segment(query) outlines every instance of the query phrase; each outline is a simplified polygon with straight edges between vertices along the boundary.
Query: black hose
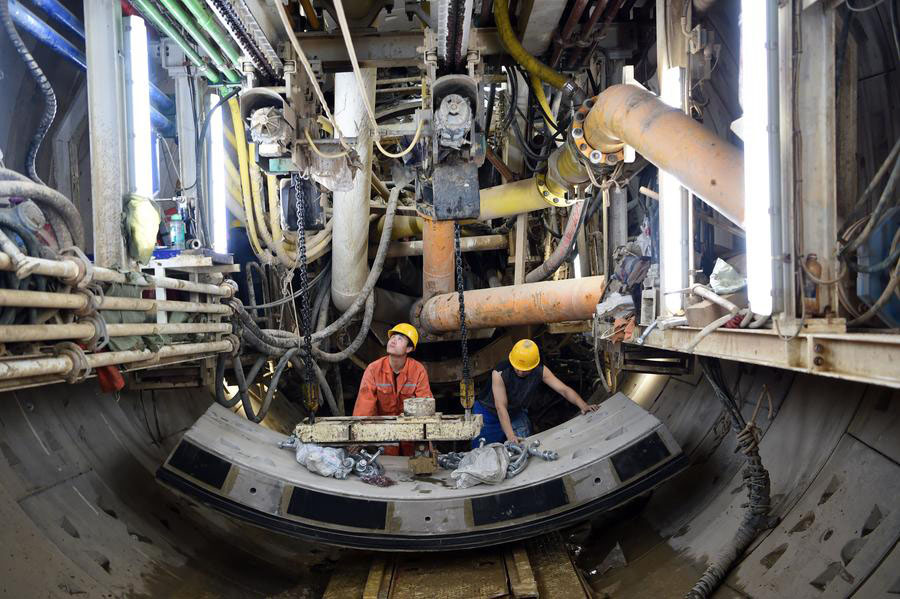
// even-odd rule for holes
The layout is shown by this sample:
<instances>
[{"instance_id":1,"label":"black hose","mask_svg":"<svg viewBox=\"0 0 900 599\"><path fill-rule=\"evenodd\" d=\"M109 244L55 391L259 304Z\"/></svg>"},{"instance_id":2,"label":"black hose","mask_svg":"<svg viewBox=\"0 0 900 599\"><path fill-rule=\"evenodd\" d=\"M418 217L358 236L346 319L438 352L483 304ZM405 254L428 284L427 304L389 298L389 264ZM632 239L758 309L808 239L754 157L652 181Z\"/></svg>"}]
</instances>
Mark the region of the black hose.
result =
<instances>
[{"instance_id":1,"label":"black hose","mask_svg":"<svg viewBox=\"0 0 900 599\"><path fill-rule=\"evenodd\" d=\"M364 341L369 331L373 317L375 304L375 295L374 293L369 296L366 302L365 310L360 328L355 338L344 350L334 353L328 353L316 347L312 348L315 357L324 361L336 363L344 360L355 354Z\"/></svg>"},{"instance_id":2,"label":"black hose","mask_svg":"<svg viewBox=\"0 0 900 599\"><path fill-rule=\"evenodd\" d=\"M223 97L207 112L202 124L195 146L195 164L199 167L203 162L203 151L205 147L205 142L212 114L241 91L239 86ZM199 207L201 226L196 228L196 232L202 243L209 240L209 234L206 229L209 225L208 212L199 190L198 183L200 179L199 170L194 181L190 186L182 189L182 192L197 187L197 203Z\"/></svg>"},{"instance_id":3,"label":"black hose","mask_svg":"<svg viewBox=\"0 0 900 599\"><path fill-rule=\"evenodd\" d=\"M894 192L900 180L900 160L896 160L892 169L891 174L873 211L863 231L840 250L839 256L844 256L851 252L856 251L861 245L867 241L877 222L880 221L882 214L889 204L893 203L896 199Z\"/></svg>"},{"instance_id":4,"label":"black hose","mask_svg":"<svg viewBox=\"0 0 900 599\"><path fill-rule=\"evenodd\" d=\"M0 173L0 197L12 197L16 196L29 198L43 209L47 209L47 214L59 241L69 235L73 244L84 249L85 235L80 213L73 203L61 193L45 185L25 180L23 176L4 168ZM54 215L60 217L66 230L61 230L59 224L54 224L53 219Z\"/></svg>"},{"instance_id":5,"label":"black hose","mask_svg":"<svg viewBox=\"0 0 900 599\"><path fill-rule=\"evenodd\" d=\"M849 262L849 267L858 272L866 274L880 272L894 265L900 256L900 232L899 228L894 236L891 253L885 258L879 262L873 265L864 266L857 263Z\"/></svg>"},{"instance_id":6,"label":"black hose","mask_svg":"<svg viewBox=\"0 0 900 599\"><path fill-rule=\"evenodd\" d=\"M545 280L555 272L563 262L567 261L575 246L577 234L583 223L589 208L587 200L570 206L570 212L563 235L552 254L540 265L527 274L525 279L526 283L531 283Z\"/></svg>"},{"instance_id":7,"label":"black hose","mask_svg":"<svg viewBox=\"0 0 900 599\"><path fill-rule=\"evenodd\" d=\"M13 45L44 97L44 109L37 129L32 138L26 158L25 165L31 179L40 184L44 184L36 172L36 157L45 136L54 121L57 109L57 100L53 89L44 73L27 48L18 33L12 21L9 11L8 0L0 0L0 19Z\"/></svg>"},{"instance_id":8,"label":"black hose","mask_svg":"<svg viewBox=\"0 0 900 599\"><path fill-rule=\"evenodd\" d=\"M700 357L699 362L705 376L730 417L732 428L737 436L738 448L747 458L742 474L744 483L748 490L748 501L743 518L732 540L722 548L719 555L709 563L705 572L686 595L684 599L705 599L711 596L725 578L737 559L742 555L760 532L770 527L770 480L768 471L763 467L758 451L758 441L753 422L748 426L735 400L729 391L722 372L720 360L714 358Z\"/></svg>"}]
</instances>

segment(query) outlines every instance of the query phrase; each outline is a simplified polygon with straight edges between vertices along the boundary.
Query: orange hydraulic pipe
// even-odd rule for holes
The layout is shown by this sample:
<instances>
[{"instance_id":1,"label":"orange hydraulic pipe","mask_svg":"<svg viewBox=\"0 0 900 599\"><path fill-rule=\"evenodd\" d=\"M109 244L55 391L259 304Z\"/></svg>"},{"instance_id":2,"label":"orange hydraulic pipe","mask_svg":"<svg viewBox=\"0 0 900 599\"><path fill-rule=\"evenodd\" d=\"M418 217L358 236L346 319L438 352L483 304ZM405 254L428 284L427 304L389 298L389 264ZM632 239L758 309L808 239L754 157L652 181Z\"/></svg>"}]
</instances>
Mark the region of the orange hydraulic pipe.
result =
<instances>
[{"instance_id":1,"label":"orange hydraulic pipe","mask_svg":"<svg viewBox=\"0 0 900 599\"><path fill-rule=\"evenodd\" d=\"M552 323L591 318L605 287L605 276L593 276L584 278L542 282L475 290L465 292L466 321L468 328L474 329ZM460 328L458 300L456 292L434 296L425 302L420 315L420 324L426 330L433 333L456 331Z\"/></svg>"},{"instance_id":2,"label":"orange hydraulic pipe","mask_svg":"<svg viewBox=\"0 0 900 599\"><path fill-rule=\"evenodd\" d=\"M423 296L426 300L438 294L453 292L455 284L454 221L436 221L425 218L423 230Z\"/></svg>"},{"instance_id":3,"label":"orange hydraulic pipe","mask_svg":"<svg viewBox=\"0 0 900 599\"><path fill-rule=\"evenodd\" d=\"M611 86L596 97L584 123L584 139L594 149L606 154L620 151L626 143L656 166L674 176L688 189L737 225L744 226L743 152L682 112L664 103L655 95L637 86L620 84Z\"/></svg>"}]
</instances>

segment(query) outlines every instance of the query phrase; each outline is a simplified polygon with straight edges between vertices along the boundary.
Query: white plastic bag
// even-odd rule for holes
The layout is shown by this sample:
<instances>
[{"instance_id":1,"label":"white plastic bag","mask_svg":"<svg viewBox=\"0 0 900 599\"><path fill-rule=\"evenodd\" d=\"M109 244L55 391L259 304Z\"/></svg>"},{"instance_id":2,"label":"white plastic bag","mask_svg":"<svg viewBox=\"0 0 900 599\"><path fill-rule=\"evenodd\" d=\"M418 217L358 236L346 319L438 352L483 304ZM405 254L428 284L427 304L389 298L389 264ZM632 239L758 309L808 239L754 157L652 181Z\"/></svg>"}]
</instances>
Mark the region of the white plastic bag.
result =
<instances>
[{"instance_id":1,"label":"white plastic bag","mask_svg":"<svg viewBox=\"0 0 900 599\"><path fill-rule=\"evenodd\" d=\"M719 258L717 259L710 277L710 286L714 292L721 295L734 293L746 286L746 278L739 273L733 266Z\"/></svg>"},{"instance_id":2,"label":"white plastic bag","mask_svg":"<svg viewBox=\"0 0 900 599\"><path fill-rule=\"evenodd\" d=\"M456 488L460 489L474 486L478 484L497 484L505 479L509 462L509 455L503 445L498 443L494 443L470 451L461 460L458 467L450 475L456 482Z\"/></svg>"},{"instance_id":3,"label":"white plastic bag","mask_svg":"<svg viewBox=\"0 0 900 599\"><path fill-rule=\"evenodd\" d=\"M311 443L302 443L294 436L278 444L282 448L295 448L295 460L312 472L327 477L342 479L346 478L353 468L353 462L342 448L324 447Z\"/></svg>"}]
</instances>

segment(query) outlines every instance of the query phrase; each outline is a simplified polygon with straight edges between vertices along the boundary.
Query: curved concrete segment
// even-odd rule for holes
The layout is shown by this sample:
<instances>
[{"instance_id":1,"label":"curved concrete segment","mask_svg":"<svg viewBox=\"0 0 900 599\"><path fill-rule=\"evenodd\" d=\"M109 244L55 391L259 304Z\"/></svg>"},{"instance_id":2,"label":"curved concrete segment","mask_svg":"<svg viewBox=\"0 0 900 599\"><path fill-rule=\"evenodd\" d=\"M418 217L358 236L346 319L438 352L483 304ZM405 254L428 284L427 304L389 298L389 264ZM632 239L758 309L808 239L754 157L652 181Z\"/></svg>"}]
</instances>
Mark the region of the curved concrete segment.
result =
<instances>
[{"instance_id":1,"label":"curved concrete segment","mask_svg":"<svg viewBox=\"0 0 900 599\"><path fill-rule=\"evenodd\" d=\"M293 452L277 448L284 436L251 423L221 406L213 405L187 433L157 474L161 481L228 514L277 531L345 547L399 551L432 551L477 547L512 541L566 526L622 504L651 489L677 473L686 464L679 445L661 422L621 393L603 403L597 412L581 416L530 438L559 453L559 461L547 462L533 457L522 474L497 485L481 485L467 489L455 489L449 471L440 471L429 477L412 477L406 467L406 458L383 458L387 476L397 483L387 487L370 486L354 476L342 481L313 474L295 462Z\"/></svg>"}]
</instances>

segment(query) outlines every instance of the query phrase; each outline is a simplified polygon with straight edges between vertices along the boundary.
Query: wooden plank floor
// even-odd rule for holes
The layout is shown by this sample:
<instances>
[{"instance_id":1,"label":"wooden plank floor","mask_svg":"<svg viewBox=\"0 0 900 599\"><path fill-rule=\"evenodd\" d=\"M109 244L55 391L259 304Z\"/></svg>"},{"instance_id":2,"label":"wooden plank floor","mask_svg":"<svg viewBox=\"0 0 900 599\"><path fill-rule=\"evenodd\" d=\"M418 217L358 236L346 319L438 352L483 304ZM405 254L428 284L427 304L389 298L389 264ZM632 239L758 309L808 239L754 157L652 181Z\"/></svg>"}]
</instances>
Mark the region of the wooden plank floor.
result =
<instances>
[{"instance_id":1,"label":"wooden plank floor","mask_svg":"<svg viewBox=\"0 0 900 599\"><path fill-rule=\"evenodd\" d=\"M339 563L325 591L324 599L543 599L562 597L590 599L591 595L580 573L573 563L560 534L554 533L519 543L468 551L440 553L408 553L374 554L368 559L357 554L352 561Z\"/></svg>"}]
</instances>

